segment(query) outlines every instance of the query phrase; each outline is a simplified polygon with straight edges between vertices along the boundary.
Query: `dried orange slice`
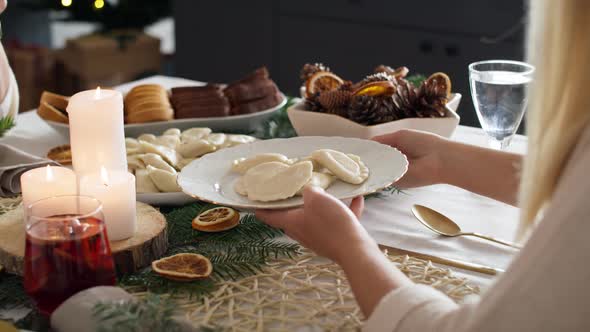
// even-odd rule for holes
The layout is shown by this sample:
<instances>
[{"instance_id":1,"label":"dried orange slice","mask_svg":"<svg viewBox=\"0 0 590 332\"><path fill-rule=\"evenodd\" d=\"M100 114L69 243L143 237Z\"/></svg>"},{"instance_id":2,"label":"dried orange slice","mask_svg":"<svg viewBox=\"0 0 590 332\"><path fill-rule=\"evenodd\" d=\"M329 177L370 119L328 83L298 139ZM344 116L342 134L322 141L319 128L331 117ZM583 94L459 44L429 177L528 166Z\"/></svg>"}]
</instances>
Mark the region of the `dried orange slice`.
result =
<instances>
[{"instance_id":1,"label":"dried orange slice","mask_svg":"<svg viewBox=\"0 0 590 332\"><path fill-rule=\"evenodd\" d=\"M446 74L442 72L438 72L433 74L426 80L431 84L434 84L440 88L447 92L446 93L447 97L450 97L451 91L451 81L447 74Z\"/></svg>"},{"instance_id":2,"label":"dried orange slice","mask_svg":"<svg viewBox=\"0 0 590 332\"><path fill-rule=\"evenodd\" d=\"M353 96L359 96L363 95L372 96L393 95L396 90L395 86L391 82L387 81L377 81L375 82L371 82L363 85L353 92Z\"/></svg>"},{"instance_id":3,"label":"dried orange slice","mask_svg":"<svg viewBox=\"0 0 590 332\"><path fill-rule=\"evenodd\" d=\"M238 225L240 216L238 211L228 207L219 207L207 210L198 215L192 222L192 227L197 230L208 232L218 232L228 230Z\"/></svg>"},{"instance_id":4,"label":"dried orange slice","mask_svg":"<svg viewBox=\"0 0 590 332\"><path fill-rule=\"evenodd\" d=\"M314 95L319 92L329 91L334 90L341 86L344 83L342 79L333 73L326 71L319 71L311 76L306 82L306 95L308 98Z\"/></svg>"},{"instance_id":5,"label":"dried orange slice","mask_svg":"<svg viewBox=\"0 0 590 332\"><path fill-rule=\"evenodd\" d=\"M212 272L213 268L209 259L203 255L190 253L182 253L163 258L152 262L152 268L154 272L166 278L178 281L192 281L207 278Z\"/></svg>"}]
</instances>

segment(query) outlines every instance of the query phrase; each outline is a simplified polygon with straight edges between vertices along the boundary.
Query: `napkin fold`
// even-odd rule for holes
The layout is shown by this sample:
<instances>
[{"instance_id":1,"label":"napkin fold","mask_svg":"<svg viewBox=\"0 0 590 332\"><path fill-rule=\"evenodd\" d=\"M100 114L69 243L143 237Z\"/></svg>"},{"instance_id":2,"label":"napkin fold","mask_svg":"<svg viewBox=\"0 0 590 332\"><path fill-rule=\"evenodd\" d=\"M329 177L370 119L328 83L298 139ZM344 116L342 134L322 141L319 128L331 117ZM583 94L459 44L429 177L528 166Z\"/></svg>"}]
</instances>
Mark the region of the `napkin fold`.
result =
<instances>
[{"instance_id":1,"label":"napkin fold","mask_svg":"<svg viewBox=\"0 0 590 332\"><path fill-rule=\"evenodd\" d=\"M20 182L20 178L22 174L31 169L41 167L48 165L59 165L59 164L51 160L38 157L5 144L0 144L0 197L8 197L16 195L21 192Z\"/></svg>"}]
</instances>

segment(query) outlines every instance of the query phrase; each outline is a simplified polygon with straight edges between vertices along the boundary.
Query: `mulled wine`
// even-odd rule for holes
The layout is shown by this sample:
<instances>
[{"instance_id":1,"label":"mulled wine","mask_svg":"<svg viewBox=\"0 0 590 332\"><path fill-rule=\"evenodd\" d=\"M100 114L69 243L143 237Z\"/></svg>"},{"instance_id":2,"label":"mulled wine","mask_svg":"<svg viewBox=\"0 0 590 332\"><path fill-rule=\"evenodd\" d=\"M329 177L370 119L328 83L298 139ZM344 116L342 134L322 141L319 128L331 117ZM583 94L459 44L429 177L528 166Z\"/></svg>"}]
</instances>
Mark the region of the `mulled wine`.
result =
<instances>
[{"instance_id":1,"label":"mulled wine","mask_svg":"<svg viewBox=\"0 0 590 332\"><path fill-rule=\"evenodd\" d=\"M69 214L65 214L35 219L27 226L24 268L25 276L24 281L26 290L36 303L39 310L44 314L49 315L64 301L79 291L99 285L114 285L116 280L114 264L103 220L93 216L81 216Z\"/></svg>"}]
</instances>

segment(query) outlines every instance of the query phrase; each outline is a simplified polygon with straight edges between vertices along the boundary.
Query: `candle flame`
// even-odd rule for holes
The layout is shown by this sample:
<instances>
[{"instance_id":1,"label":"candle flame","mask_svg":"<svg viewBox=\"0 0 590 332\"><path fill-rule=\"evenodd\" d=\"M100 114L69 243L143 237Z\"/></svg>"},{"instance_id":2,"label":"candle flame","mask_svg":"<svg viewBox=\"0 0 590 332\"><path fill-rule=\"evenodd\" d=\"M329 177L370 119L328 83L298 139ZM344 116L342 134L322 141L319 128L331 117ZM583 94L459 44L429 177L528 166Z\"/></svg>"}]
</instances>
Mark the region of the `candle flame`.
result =
<instances>
[{"instance_id":1,"label":"candle flame","mask_svg":"<svg viewBox=\"0 0 590 332\"><path fill-rule=\"evenodd\" d=\"M46 180L48 181L52 181L54 176L53 173L52 169L51 169L50 165L47 165L46 168Z\"/></svg>"},{"instance_id":2,"label":"candle flame","mask_svg":"<svg viewBox=\"0 0 590 332\"><path fill-rule=\"evenodd\" d=\"M100 99L101 95L101 89L99 85L95 91L95 95L94 98L96 99Z\"/></svg>"},{"instance_id":3,"label":"candle flame","mask_svg":"<svg viewBox=\"0 0 590 332\"><path fill-rule=\"evenodd\" d=\"M101 166L101 172L100 170L101 176L101 178L103 185L108 186L109 184L109 180L108 173L105 167L103 166Z\"/></svg>"}]
</instances>

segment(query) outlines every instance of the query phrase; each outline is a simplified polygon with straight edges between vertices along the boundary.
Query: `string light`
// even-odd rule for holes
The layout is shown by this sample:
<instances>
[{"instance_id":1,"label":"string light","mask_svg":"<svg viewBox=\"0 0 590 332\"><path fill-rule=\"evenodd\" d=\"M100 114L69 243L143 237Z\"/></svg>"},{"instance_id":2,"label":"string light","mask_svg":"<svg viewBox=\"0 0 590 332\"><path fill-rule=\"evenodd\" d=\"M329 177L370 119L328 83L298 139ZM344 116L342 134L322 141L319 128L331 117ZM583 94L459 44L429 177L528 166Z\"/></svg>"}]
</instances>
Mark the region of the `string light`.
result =
<instances>
[{"instance_id":1,"label":"string light","mask_svg":"<svg viewBox=\"0 0 590 332\"><path fill-rule=\"evenodd\" d=\"M61 0L61 3L63 7L68 7L72 5L72 0Z\"/></svg>"},{"instance_id":2,"label":"string light","mask_svg":"<svg viewBox=\"0 0 590 332\"><path fill-rule=\"evenodd\" d=\"M95 0L94 3L94 7L97 9L101 9L103 8L105 4L104 0ZM68 0L64 0L67 1L68 1ZM70 1L72 0L69 0Z\"/></svg>"}]
</instances>

